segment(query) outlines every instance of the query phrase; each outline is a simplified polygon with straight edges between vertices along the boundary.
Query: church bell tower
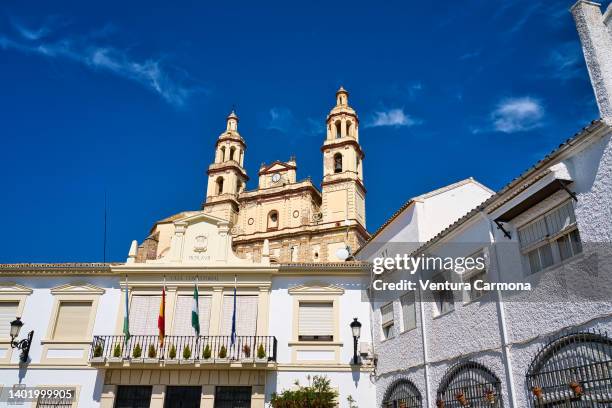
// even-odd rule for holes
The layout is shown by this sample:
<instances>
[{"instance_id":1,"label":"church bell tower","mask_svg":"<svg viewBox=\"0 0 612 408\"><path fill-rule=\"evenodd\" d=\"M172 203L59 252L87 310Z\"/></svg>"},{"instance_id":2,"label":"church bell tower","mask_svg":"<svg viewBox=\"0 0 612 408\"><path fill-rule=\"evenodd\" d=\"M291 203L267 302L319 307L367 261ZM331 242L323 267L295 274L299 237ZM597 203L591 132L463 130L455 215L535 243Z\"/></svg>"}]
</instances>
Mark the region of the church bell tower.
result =
<instances>
[{"instance_id":1,"label":"church bell tower","mask_svg":"<svg viewBox=\"0 0 612 408\"><path fill-rule=\"evenodd\" d=\"M321 149L323 154L322 210L323 216L323 222L330 222L347 226L359 226L365 232L365 196L366 192L363 182L363 169L362 162L364 158L364 154L359 143L359 120L355 111L348 103L348 92L341 86L336 93L336 104L327 116L326 125L326 139Z\"/></svg>"},{"instance_id":2,"label":"church bell tower","mask_svg":"<svg viewBox=\"0 0 612 408\"><path fill-rule=\"evenodd\" d=\"M244 153L246 149L246 144L238 131L238 117L233 110L228 116L226 122L226 129L219 137L216 143L214 161L208 168L208 179L206 199L202 207L213 216L228 220L233 224L236 220L239 206L238 201L238 196L245 188L248 177L244 165Z\"/></svg>"}]
</instances>

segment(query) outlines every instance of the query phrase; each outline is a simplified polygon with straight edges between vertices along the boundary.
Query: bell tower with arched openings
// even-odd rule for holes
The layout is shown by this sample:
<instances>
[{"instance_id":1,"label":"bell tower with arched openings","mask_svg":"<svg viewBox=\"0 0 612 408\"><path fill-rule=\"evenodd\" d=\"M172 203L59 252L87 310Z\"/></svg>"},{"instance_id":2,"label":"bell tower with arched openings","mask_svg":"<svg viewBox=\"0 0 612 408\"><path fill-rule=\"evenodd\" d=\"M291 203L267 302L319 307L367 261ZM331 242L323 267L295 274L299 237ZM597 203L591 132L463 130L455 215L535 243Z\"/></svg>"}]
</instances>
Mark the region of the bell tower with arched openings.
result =
<instances>
[{"instance_id":1,"label":"bell tower with arched openings","mask_svg":"<svg viewBox=\"0 0 612 408\"><path fill-rule=\"evenodd\" d=\"M336 104L327 116L326 125L326 139L321 149L323 154L322 210L323 221L340 223L347 226L358 224L365 230L365 196L366 192L363 182L363 171L362 162L364 154L359 143L359 120L355 111L348 103L348 92L341 86L336 93Z\"/></svg>"},{"instance_id":2,"label":"bell tower with arched openings","mask_svg":"<svg viewBox=\"0 0 612 408\"><path fill-rule=\"evenodd\" d=\"M226 129L219 137L216 143L214 162L208 167L208 179L206 199L203 208L212 215L235 222L239 210L238 196L245 188L248 177L244 168L244 153L247 145L238 132L238 117L233 110L227 117Z\"/></svg>"}]
</instances>

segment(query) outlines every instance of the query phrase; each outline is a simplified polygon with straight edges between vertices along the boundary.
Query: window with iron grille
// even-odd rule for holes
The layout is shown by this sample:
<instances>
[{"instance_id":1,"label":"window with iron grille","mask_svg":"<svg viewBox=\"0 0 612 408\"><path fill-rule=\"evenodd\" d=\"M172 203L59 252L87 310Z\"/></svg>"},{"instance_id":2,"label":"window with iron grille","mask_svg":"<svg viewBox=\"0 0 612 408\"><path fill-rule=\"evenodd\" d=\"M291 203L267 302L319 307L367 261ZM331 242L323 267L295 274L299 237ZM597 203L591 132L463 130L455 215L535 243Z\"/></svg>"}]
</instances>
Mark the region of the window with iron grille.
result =
<instances>
[{"instance_id":1,"label":"window with iron grille","mask_svg":"<svg viewBox=\"0 0 612 408\"><path fill-rule=\"evenodd\" d=\"M537 353L528 370L526 377L527 387L531 393L531 406L536 408L569 407L576 408L599 407L612 407L612 340L607 333L591 331L566 334L550 342Z\"/></svg>"},{"instance_id":2,"label":"window with iron grille","mask_svg":"<svg viewBox=\"0 0 612 408\"><path fill-rule=\"evenodd\" d=\"M149 408L151 400L152 390L152 386L132 386L120 385L118 388L114 408Z\"/></svg>"},{"instance_id":3,"label":"window with iron grille","mask_svg":"<svg viewBox=\"0 0 612 408\"><path fill-rule=\"evenodd\" d=\"M503 408L503 402L501 398L501 383L498 377L491 371L482 364L472 361L459 363L450 368L444 376L437 391L437 397L436 406L448 408L461 408L465 407L478 408Z\"/></svg>"},{"instance_id":4,"label":"window with iron grille","mask_svg":"<svg viewBox=\"0 0 612 408\"><path fill-rule=\"evenodd\" d=\"M382 408L422 408L422 398L420 393L416 386L408 379L400 379L391 384L384 397L382 404Z\"/></svg>"},{"instance_id":5,"label":"window with iron grille","mask_svg":"<svg viewBox=\"0 0 612 408\"><path fill-rule=\"evenodd\" d=\"M582 252L582 246L580 237L577 227L573 204L570 200L533 220L526 225L518 229L521 251L527 262L529 272L533 274L576 255Z\"/></svg>"}]
</instances>

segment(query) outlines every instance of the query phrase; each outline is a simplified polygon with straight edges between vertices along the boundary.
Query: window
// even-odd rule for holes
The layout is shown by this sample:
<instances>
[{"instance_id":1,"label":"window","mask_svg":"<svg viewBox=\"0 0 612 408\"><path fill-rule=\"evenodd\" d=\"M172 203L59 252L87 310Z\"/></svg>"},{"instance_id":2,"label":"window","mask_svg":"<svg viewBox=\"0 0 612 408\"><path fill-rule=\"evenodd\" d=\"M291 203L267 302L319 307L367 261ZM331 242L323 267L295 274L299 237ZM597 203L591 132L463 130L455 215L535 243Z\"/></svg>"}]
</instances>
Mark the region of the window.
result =
<instances>
[{"instance_id":1,"label":"window","mask_svg":"<svg viewBox=\"0 0 612 408\"><path fill-rule=\"evenodd\" d=\"M115 408L149 408L151 399L152 390L152 386L133 386L119 385L117 391L115 403Z\"/></svg>"},{"instance_id":2,"label":"window","mask_svg":"<svg viewBox=\"0 0 612 408\"><path fill-rule=\"evenodd\" d=\"M422 408L422 397L416 386L410 381L406 379L400 379L393 383L386 392L382 404L382 408Z\"/></svg>"},{"instance_id":3,"label":"window","mask_svg":"<svg viewBox=\"0 0 612 408\"><path fill-rule=\"evenodd\" d=\"M145 295L133 295L131 301L129 312L129 317L130 333L133 335L158 335L158 326L157 326L161 300L161 296Z\"/></svg>"},{"instance_id":4,"label":"window","mask_svg":"<svg viewBox=\"0 0 612 408\"><path fill-rule=\"evenodd\" d=\"M487 282L487 272L486 268L479 268L475 267L465 271L462 276L464 282L470 283L470 290L465 293L465 302L471 302L481 297L485 292L481 289L476 289L475 285L477 281L483 281L478 283L478 287L482 287L482 282ZM485 258L483 249L482 250L465 258L475 259L480 258Z\"/></svg>"},{"instance_id":5,"label":"window","mask_svg":"<svg viewBox=\"0 0 612 408\"><path fill-rule=\"evenodd\" d=\"M503 408L503 403L501 397L501 382L497 376L489 369L480 363L473 361L464 361L450 367L444 375L437 391L437 406L458 407L480 407Z\"/></svg>"},{"instance_id":6,"label":"window","mask_svg":"<svg viewBox=\"0 0 612 408\"><path fill-rule=\"evenodd\" d=\"M394 314L393 303L388 303L380 308L381 318L381 323L383 335L383 338L386 339L393 337L394 331L393 332L394 322Z\"/></svg>"},{"instance_id":7,"label":"window","mask_svg":"<svg viewBox=\"0 0 612 408\"><path fill-rule=\"evenodd\" d=\"M232 146L229 151L229 160L234 160L235 152L236 151L235 147Z\"/></svg>"},{"instance_id":8,"label":"window","mask_svg":"<svg viewBox=\"0 0 612 408\"><path fill-rule=\"evenodd\" d=\"M402 322L403 326L401 330L406 331L416 328L416 317L415 296L415 292L408 292L400 297L400 301L402 313Z\"/></svg>"},{"instance_id":9,"label":"window","mask_svg":"<svg viewBox=\"0 0 612 408\"><path fill-rule=\"evenodd\" d=\"M268 217L267 229L271 230L272 229L278 229L278 224L279 226L278 219L278 212L275 210L269 212Z\"/></svg>"},{"instance_id":10,"label":"window","mask_svg":"<svg viewBox=\"0 0 612 408\"><path fill-rule=\"evenodd\" d=\"M444 289L440 290L436 290L432 291L433 296L436 307L436 315L441 315L451 311L454 309L454 298L452 290L448 289ZM448 281L444 278L444 274L440 274L433 278L433 282L440 283Z\"/></svg>"},{"instance_id":11,"label":"window","mask_svg":"<svg viewBox=\"0 0 612 408\"><path fill-rule=\"evenodd\" d=\"M343 161L342 154L338 153L337 152L334 156L334 173L341 173L343 170Z\"/></svg>"},{"instance_id":12,"label":"window","mask_svg":"<svg viewBox=\"0 0 612 408\"><path fill-rule=\"evenodd\" d=\"M60 301L58 309L58 313L52 337L54 340L61 339L84 339L87 335L92 306L92 301Z\"/></svg>"},{"instance_id":13,"label":"window","mask_svg":"<svg viewBox=\"0 0 612 408\"><path fill-rule=\"evenodd\" d=\"M336 135L336 139L338 139L342 137L341 132L341 123L342 122L338 121L336 122L335 123Z\"/></svg>"},{"instance_id":14,"label":"window","mask_svg":"<svg viewBox=\"0 0 612 408\"><path fill-rule=\"evenodd\" d=\"M334 327L333 302L299 302L298 329L298 340L303 341L333 341Z\"/></svg>"},{"instance_id":15,"label":"window","mask_svg":"<svg viewBox=\"0 0 612 408\"><path fill-rule=\"evenodd\" d=\"M190 336L194 336L195 334L193 327L191 325L191 316L193 304L193 295L180 295L177 298L173 324L173 335ZM200 335L209 335L209 330L211 307L211 296L199 296L198 301L200 331Z\"/></svg>"},{"instance_id":16,"label":"window","mask_svg":"<svg viewBox=\"0 0 612 408\"><path fill-rule=\"evenodd\" d=\"M352 123L351 121L347 121L346 123L347 129L347 136L351 136L352 134Z\"/></svg>"},{"instance_id":17,"label":"window","mask_svg":"<svg viewBox=\"0 0 612 408\"><path fill-rule=\"evenodd\" d=\"M17 313L19 302L0 302L0 340L10 339L10 323L17 317Z\"/></svg>"},{"instance_id":18,"label":"window","mask_svg":"<svg viewBox=\"0 0 612 408\"><path fill-rule=\"evenodd\" d=\"M572 201L566 201L565 203L537 218L524 227L519 228L518 232L521 250L526 259L531 274L535 273L569 258L582 252L582 246L579 233L576 227L576 221Z\"/></svg>"},{"instance_id":19,"label":"window","mask_svg":"<svg viewBox=\"0 0 612 408\"><path fill-rule=\"evenodd\" d=\"M219 195L223 193L223 187L224 181L222 177L218 177L216 181L216 194Z\"/></svg>"},{"instance_id":20,"label":"window","mask_svg":"<svg viewBox=\"0 0 612 408\"><path fill-rule=\"evenodd\" d=\"M223 145L223 147L221 147L220 152L221 152L221 156L220 158L222 162L225 161L225 155L226 149Z\"/></svg>"},{"instance_id":21,"label":"window","mask_svg":"<svg viewBox=\"0 0 612 408\"><path fill-rule=\"evenodd\" d=\"M239 336L255 336L257 327L258 303L258 296L252 295L238 295L236 298L236 334ZM222 322L221 335L231 335L232 329L232 320L234 308L234 295L225 295L223 299L222 312Z\"/></svg>"}]
</instances>

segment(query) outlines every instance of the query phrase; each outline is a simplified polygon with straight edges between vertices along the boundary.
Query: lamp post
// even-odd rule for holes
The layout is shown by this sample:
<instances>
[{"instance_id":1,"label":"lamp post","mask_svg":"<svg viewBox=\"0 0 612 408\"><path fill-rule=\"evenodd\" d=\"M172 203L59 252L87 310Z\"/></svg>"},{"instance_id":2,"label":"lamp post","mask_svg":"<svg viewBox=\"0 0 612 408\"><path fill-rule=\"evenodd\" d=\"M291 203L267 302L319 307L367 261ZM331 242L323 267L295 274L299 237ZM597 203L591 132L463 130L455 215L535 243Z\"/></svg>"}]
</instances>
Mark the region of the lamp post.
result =
<instances>
[{"instance_id":1,"label":"lamp post","mask_svg":"<svg viewBox=\"0 0 612 408\"><path fill-rule=\"evenodd\" d=\"M33 337L34 331L29 331L27 338L20 340L16 341L15 338L18 337L20 331L23 324L19 316L15 318L17 319L9 323L10 324L11 348L16 348L22 351L20 357L20 361L24 363L28 361L28 356Z\"/></svg>"},{"instance_id":2,"label":"lamp post","mask_svg":"<svg viewBox=\"0 0 612 408\"><path fill-rule=\"evenodd\" d=\"M357 318L354 318L353 322L349 323L352 331L354 342L354 351L353 362L354 366L359 364L359 360L357 352L358 340L360 337L361 329L362 325L358 320Z\"/></svg>"}]
</instances>

